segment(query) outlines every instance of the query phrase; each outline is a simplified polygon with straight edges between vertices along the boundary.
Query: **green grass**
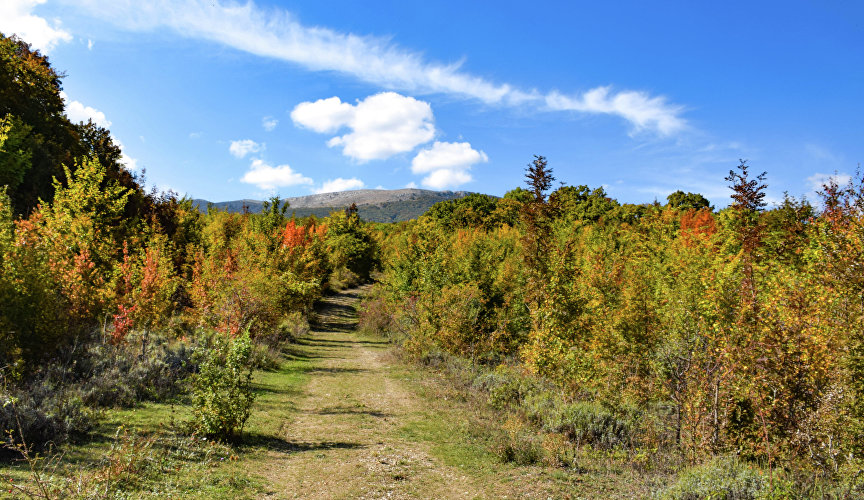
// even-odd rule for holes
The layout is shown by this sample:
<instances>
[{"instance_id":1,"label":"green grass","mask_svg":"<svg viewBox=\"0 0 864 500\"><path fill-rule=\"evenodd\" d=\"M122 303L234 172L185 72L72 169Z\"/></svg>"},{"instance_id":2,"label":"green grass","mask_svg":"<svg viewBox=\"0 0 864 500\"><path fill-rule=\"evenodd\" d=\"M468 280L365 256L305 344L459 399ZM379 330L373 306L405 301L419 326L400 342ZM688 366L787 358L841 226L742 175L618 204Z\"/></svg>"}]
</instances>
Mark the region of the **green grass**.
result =
<instances>
[{"instance_id":1,"label":"green grass","mask_svg":"<svg viewBox=\"0 0 864 500\"><path fill-rule=\"evenodd\" d=\"M302 388L308 379L310 360L303 357L302 351L287 351L282 365L276 371L256 371L253 378L257 397L252 415L245 429L243 442L239 444L211 444L202 439L192 440L185 433L193 417L191 406L181 403L144 403L134 408L107 410L95 432L85 442L66 445L59 452L54 478L58 485L64 476L92 488L97 479L87 477L97 475L102 478L113 465L108 457L115 457L117 462L136 463L135 470L125 475L120 474L111 486L110 498L259 498L263 490L260 481L247 473L242 464L280 436L280 432L295 410L293 402L302 392ZM32 477L26 462L0 463L0 475L6 483L10 478L17 484L32 484ZM135 436L151 444L146 450L135 450ZM10 494L6 488L0 494ZM68 496L64 491L58 497Z\"/></svg>"}]
</instances>

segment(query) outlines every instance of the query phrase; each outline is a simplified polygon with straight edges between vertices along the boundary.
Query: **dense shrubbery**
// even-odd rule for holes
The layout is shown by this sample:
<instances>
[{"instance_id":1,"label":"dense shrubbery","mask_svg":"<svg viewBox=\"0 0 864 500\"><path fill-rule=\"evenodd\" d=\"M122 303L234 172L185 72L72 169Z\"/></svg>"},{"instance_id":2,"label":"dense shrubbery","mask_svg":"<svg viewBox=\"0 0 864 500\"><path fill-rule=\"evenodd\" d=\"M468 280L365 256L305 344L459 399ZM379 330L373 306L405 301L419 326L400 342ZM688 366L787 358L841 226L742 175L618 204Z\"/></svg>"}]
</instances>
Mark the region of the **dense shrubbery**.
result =
<instances>
[{"instance_id":1,"label":"dense shrubbery","mask_svg":"<svg viewBox=\"0 0 864 500\"><path fill-rule=\"evenodd\" d=\"M80 437L94 426L100 408L130 406L149 400L166 400L189 392L188 376L195 374L201 431L222 437L241 429L250 411L249 373L252 367L274 367L282 344L306 332L312 303L334 285L366 280L378 264L378 248L366 225L353 212L337 213L322 220L288 218L286 205L277 197L267 202L261 214L237 214L214 210L206 214L172 193L146 193L119 161L121 156L108 131L89 124L72 125L65 115L59 79L44 57L23 42L0 35L0 382L0 429L17 429L12 439L38 447Z\"/></svg>"},{"instance_id":2,"label":"dense shrubbery","mask_svg":"<svg viewBox=\"0 0 864 500\"><path fill-rule=\"evenodd\" d=\"M552 180L544 160L538 157L529 170L530 190L517 189L497 202L469 197L436 207L418 220L380 234L386 268L378 288L366 303L361 321L369 328L387 330L418 360L437 350L472 359L492 371L478 382L496 405L511 408L541 429L566 436L571 442L605 448L669 450L694 463L729 453L769 470L783 468L819 478L837 478L842 467L855 467L862 447L862 320L860 265L864 248L864 196L861 186L825 185L821 213L804 201L788 198L778 207L765 211L763 177L752 177L745 162L729 175L732 205L716 213L701 195L679 192L669 196L669 205L620 205L600 190L565 186L546 196ZM509 371L492 370L501 363L517 368Z\"/></svg>"}]
</instances>

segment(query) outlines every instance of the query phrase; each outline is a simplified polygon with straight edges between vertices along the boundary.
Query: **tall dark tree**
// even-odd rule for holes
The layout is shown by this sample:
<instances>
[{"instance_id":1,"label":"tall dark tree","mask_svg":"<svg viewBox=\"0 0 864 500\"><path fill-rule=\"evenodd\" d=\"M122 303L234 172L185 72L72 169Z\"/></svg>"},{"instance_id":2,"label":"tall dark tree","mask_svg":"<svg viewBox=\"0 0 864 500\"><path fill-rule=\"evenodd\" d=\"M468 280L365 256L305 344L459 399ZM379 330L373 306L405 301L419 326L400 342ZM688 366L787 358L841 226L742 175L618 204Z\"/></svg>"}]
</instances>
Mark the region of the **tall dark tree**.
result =
<instances>
[{"instance_id":1,"label":"tall dark tree","mask_svg":"<svg viewBox=\"0 0 864 500\"><path fill-rule=\"evenodd\" d=\"M54 193L53 178L66 183L64 166L75 172L76 160L84 157L95 158L106 170L106 182L115 181L135 192L127 208L128 216L140 213L146 205L145 196L133 174L126 170L120 162L122 153L111 137L109 131L90 122L77 124L72 123L65 114L65 104L60 94L63 75L51 67L48 58L15 36L7 37L0 33L0 119L12 125L9 135L17 153L10 159L8 146L5 156L0 156L0 184L9 186L8 193L16 213L25 214L32 210L40 200L51 201Z\"/></svg>"},{"instance_id":2,"label":"tall dark tree","mask_svg":"<svg viewBox=\"0 0 864 500\"><path fill-rule=\"evenodd\" d=\"M556 206L548 201L547 193L555 179L545 157L535 155L535 159L526 170L526 182L533 195L533 199L523 205L523 217L526 233L523 239L525 247L524 259L526 267L529 272L529 289L528 298L532 308L536 308L540 303L550 273L549 266L549 252L552 245L552 225L557 214Z\"/></svg>"},{"instance_id":3,"label":"tall dark tree","mask_svg":"<svg viewBox=\"0 0 864 500\"><path fill-rule=\"evenodd\" d=\"M766 205L764 199L767 186L764 182L767 174L763 172L752 179L746 160L741 160L736 170L730 170L729 174L725 179L733 193L731 197L733 201L730 208L733 212L734 229L739 243L741 247L743 272L742 293L744 300L749 304L755 306L757 302L757 292L754 273L754 264L758 259L757 251L761 244L764 234L765 226L760 217Z\"/></svg>"}]
</instances>

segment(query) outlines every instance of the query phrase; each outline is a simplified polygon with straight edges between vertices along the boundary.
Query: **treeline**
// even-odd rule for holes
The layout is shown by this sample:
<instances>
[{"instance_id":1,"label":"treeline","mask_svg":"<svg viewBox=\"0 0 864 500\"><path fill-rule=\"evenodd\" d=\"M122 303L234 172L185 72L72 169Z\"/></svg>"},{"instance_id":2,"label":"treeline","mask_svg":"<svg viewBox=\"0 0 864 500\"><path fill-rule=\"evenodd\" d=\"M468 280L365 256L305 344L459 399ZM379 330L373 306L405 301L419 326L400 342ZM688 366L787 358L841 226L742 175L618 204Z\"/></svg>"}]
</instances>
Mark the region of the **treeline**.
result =
<instances>
[{"instance_id":1,"label":"treeline","mask_svg":"<svg viewBox=\"0 0 864 500\"><path fill-rule=\"evenodd\" d=\"M451 356L473 360L472 385L487 392L491 402L520 414L523 422L547 434L541 444L556 462L571 465L585 449L625 450L630 461L657 465L672 456L687 464L705 464L697 475L719 473L714 496L733 495L718 484L766 480L774 494L816 495L823 484L862 485L862 418L864 414L864 309L861 267L864 244L864 183L842 187L830 182L821 190L821 210L787 195L778 207L766 209L764 174L754 177L745 161L729 173L730 206L716 212L701 194L675 192L665 204L621 205L598 189L569 185L550 191L554 179L545 159L538 156L527 170L528 189L516 188L501 199L480 195L438 204L418 220L381 230L385 270L374 296L365 305L363 320L367 327L392 334L414 358L430 362ZM503 458L538 457L514 444L502 447ZM727 457L751 464L739 477Z\"/></svg>"},{"instance_id":2,"label":"treeline","mask_svg":"<svg viewBox=\"0 0 864 500\"><path fill-rule=\"evenodd\" d=\"M355 212L335 213L325 219L287 217L288 205L275 196L260 214L232 213L215 210L203 214L188 200L171 193L145 192L139 180L120 163L120 152L108 131L91 124L72 124L65 115L59 77L46 58L19 39L0 37L0 351L0 424L6 445L17 452L23 443L35 449L88 435L103 408L138 405L141 401L179 398L194 405L199 433L228 437L243 428L252 400L251 369L278 364L280 346L308 328L306 318L314 301L330 289L366 280L377 261L377 246Z\"/></svg>"}]
</instances>

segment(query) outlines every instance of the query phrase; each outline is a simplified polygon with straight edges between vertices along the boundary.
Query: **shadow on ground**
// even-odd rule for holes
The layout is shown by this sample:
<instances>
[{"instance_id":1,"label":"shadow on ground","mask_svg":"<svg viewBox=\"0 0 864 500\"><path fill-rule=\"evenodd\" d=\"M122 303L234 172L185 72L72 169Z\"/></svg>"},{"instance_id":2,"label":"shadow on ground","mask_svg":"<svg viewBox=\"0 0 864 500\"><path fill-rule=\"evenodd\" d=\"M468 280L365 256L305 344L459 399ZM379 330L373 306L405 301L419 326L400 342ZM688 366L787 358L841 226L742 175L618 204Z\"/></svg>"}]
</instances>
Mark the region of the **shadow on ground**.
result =
<instances>
[{"instance_id":1,"label":"shadow on ground","mask_svg":"<svg viewBox=\"0 0 864 500\"><path fill-rule=\"evenodd\" d=\"M337 449L355 449L366 448L368 445L352 442L333 441L311 442L295 442L269 435L255 434L250 434L245 436L241 446L244 448L262 448L283 453L297 453L313 451L323 451Z\"/></svg>"}]
</instances>

